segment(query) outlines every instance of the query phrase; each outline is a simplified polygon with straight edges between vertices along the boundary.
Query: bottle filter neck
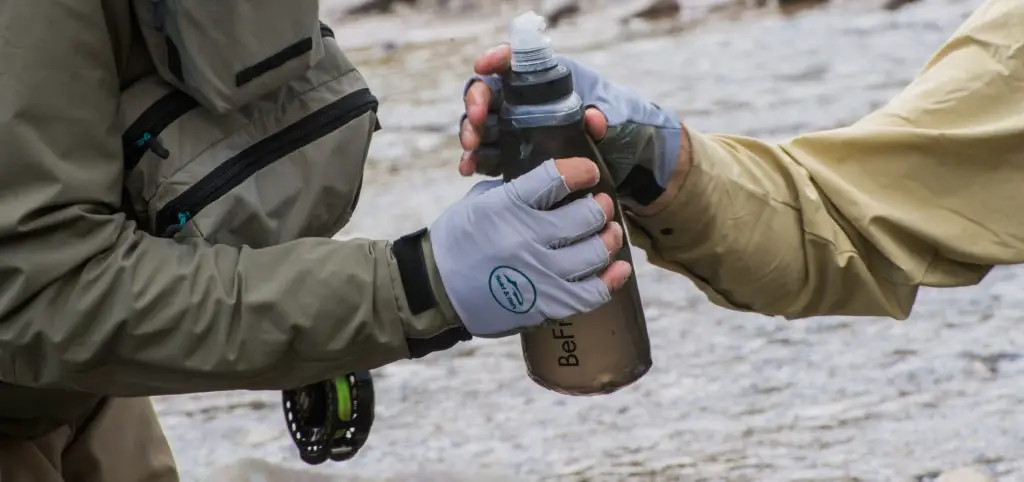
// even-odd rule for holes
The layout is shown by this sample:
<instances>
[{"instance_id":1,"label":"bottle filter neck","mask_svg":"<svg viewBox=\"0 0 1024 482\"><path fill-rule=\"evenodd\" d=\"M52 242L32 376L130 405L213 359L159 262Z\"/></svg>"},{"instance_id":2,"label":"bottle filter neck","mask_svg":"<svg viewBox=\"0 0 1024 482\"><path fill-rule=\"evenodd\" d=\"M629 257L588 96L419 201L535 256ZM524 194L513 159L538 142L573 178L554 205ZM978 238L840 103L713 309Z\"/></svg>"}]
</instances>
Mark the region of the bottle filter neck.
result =
<instances>
[{"instance_id":1,"label":"bottle filter neck","mask_svg":"<svg viewBox=\"0 0 1024 482\"><path fill-rule=\"evenodd\" d=\"M550 69L558 65L554 57L554 50L549 46L543 47L512 50L511 67L512 72L521 73L528 73L541 71Z\"/></svg>"},{"instance_id":2,"label":"bottle filter neck","mask_svg":"<svg viewBox=\"0 0 1024 482\"><path fill-rule=\"evenodd\" d=\"M530 11L516 17L509 26L509 42L512 50L511 67L512 72L524 73L535 72L547 69L556 65L554 58L554 51L551 44L550 38L545 35L547 20L534 12Z\"/></svg>"}]
</instances>

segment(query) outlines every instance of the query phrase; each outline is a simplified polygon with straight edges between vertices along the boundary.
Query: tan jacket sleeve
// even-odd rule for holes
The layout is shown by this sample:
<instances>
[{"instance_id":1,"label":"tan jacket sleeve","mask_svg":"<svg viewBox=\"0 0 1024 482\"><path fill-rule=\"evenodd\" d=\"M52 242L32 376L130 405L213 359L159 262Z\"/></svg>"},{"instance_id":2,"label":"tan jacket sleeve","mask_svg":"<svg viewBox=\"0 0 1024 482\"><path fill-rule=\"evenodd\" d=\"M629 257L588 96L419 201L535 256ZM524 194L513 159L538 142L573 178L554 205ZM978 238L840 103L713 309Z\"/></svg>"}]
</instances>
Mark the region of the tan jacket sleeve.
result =
<instances>
[{"instance_id":1,"label":"tan jacket sleeve","mask_svg":"<svg viewBox=\"0 0 1024 482\"><path fill-rule=\"evenodd\" d=\"M35 387L71 388L107 395L148 395L228 389L283 389L419 355L467 336L445 299L432 298L427 307L420 292L416 307L411 307L401 278L416 276L401 270L391 243L385 241L308 239L265 249L236 248L148 237L119 213L122 171L117 115L119 88L112 48L99 0L57 0L42 2L7 2L0 9L0 194L0 380ZM424 267L420 279L432 275Z\"/></svg>"},{"instance_id":2,"label":"tan jacket sleeve","mask_svg":"<svg viewBox=\"0 0 1024 482\"><path fill-rule=\"evenodd\" d=\"M886 106L849 127L799 136L778 144L739 136L690 133L694 164L682 188L664 210L647 217L632 217L631 235L657 265L689 276L717 305L792 318L820 315L880 315L903 319L909 315L919 286L951 287L977 284L994 265L1024 262L1024 28L1024 0L990 0L977 10L932 58L911 85Z\"/></svg>"}]
</instances>

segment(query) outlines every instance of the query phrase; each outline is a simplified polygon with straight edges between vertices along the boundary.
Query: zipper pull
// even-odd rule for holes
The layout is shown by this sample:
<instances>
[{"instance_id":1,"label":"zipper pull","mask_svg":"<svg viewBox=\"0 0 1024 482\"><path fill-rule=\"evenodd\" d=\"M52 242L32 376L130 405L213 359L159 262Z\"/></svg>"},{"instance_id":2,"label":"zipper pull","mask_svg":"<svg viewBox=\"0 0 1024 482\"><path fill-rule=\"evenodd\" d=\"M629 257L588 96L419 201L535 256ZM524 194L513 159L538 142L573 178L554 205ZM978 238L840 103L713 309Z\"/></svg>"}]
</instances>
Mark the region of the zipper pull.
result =
<instances>
[{"instance_id":1,"label":"zipper pull","mask_svg":"<svg viewBox=\"0 0 1024 482\"><path fill-rule=\"evenodd\" d=\"M191 213L188 211L177 212L177 223L169 224L161 235L162 237L171 238L183 229L184 225L188 222L191 217Z\"/></svg>"},{"instance_id":2,"label":"zipper pull","mask_svg":"<svg viewBox=\"0 0 1024 482\"><path fill-rule=\"evenodd\" d=\"M154 137L148 132L146 132L136 141L135 145L138 147L144 147L151 151L160 158L166 160L169 156L170 152L159 140L158 138Z\"/></svg>"}]
</instances>

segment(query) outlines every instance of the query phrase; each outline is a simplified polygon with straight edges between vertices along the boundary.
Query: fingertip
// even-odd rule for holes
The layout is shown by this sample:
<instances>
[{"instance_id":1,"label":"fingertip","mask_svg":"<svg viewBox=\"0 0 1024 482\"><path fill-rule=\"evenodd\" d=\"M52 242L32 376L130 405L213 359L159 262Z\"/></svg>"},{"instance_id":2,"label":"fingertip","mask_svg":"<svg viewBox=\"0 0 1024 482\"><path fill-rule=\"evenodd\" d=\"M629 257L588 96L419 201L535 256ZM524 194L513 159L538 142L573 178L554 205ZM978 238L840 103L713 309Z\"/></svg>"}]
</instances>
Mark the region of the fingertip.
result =
<instances>
[{"instance_id":1,"label":"fingertip","mask_svg":"<svg viewBox=\"0 0 1024 482\"><path fill-rule=\"evenodd\" d=\"M503 43L492 48L478 58L474 65L475 72L479 75L487 75L503 73L509 68L511 57L511 50L509 44Z\"/></svg>"},{"instance_id":2,"label":"fingertip","mask_svg":"<svg viewBox=\"0 0 1024 482\"><path fill-rule=\"evenodd\" d=\"M468 177L474 174L475 164L471 150L463 153L458 166L458 170L460 174L464 177Z\"/></svg>"},{"instance_id":3,"label":"fingertip","mask_svg":"<svg viewBox=\"0 0 1024 482\"><path fill-rule=\"evenodd\" d=\"M585 110L585 124L589 135L596 141L600 141L606 136L608 127L607 123L607 119L603 113L596 108L592 107Z\"/></svg>"},{"instance_id":4,"label":"fingertip","mask_svg":"<svg viewBox=\"0 0 1024 482\"><path fill-rule=\"evenodd\" d=\"M593 197L598 204L601 208L604 215L606 221L612 219L614 214L614 203L612 199L608 194L603 193L599 193Z\"/></svg>"},{"instance_id":5,"label":"fingertip","mask_svg":"<svg viewBox=\"0 0 1024 482\"><path fill-rule=\"evenodd\" d=\"M629 263L625 261L618 261L614 263L621 267L622 279L623 284L632 276L633 272L633 266Z\"/></svg>"},{"instance_id":6,"label":"fingertip","mask_svg":"<svg viewBox=\"0 0 1024 482\"><path fill-rule=\"evenodd\" d=\"M600 177L600 172L596 164L592 161L586 158L576 157L577 158L556 159L555 164L558 171L563 178L568 188L573 191L592 187L597 184Z\"/></svg>"},{"instance_id":7,"label":"fingertip","mask_svg":"<svg viewBox=\"0 0 1024 482\"><path fill-rule=\"evenodd\" d=\"M479 142L479 137L470 124L470 122L467 117L467 120L460 129L459 138L461 146L464 150L470 152L478 146Z\"/></svg>"},{"instance_id":8,"label":"fingertip","mask_svg":"<svg viewBox=\"0 0 1024 482\"><path fill-rule=\"evenodd\" d=\"M624 230L622 226L617 221L613 221L609 223L608 228L618 239L621 243L624 234Z\"/></svg>"},{"instance_id":9,"label":"fingertip","mask_svg":"<svg viewBox=\"0 0 1024 482\"><path fill-rule=\"evenodd\" d=\"M612 222L605 226L602 231L600 237L602 242L609 257L611 257L621 249L623 245L623 236L621 230L616 223Z\"/></svg>"},{"instance_id":10,"label":"fingertip","mask_svg":"<svg viewBox=\"0 0 1024 482\"><path fill-rule=\"evenodd\" d=\"M622 287L627 282L633 271L631 265L624 261L616 261L610 265L600 277L610 291L615 291Z\"/></svg>"}]
</instances>

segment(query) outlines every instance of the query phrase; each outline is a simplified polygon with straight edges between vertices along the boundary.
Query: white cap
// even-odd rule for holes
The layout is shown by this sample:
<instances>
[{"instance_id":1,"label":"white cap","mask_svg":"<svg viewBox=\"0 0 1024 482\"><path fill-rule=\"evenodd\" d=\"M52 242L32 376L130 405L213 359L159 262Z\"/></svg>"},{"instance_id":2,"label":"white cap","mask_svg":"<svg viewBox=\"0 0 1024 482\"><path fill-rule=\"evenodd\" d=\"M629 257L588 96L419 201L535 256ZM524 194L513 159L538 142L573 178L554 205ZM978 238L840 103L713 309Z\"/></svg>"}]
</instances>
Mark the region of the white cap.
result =
<instances>
[{"instance_id":1,"label":"white cap","mask_svg":"<svg viewBox=\"0 0 1024 482\"><path fill-rule=\"evenodd\" d=\"M554 65L554 54L550 38L545 34L546 28L546 19L531 10L514 18L509 25L509 39L512 52L511 69L516 72L528 72L546 69Z\"/></svg>"}]
</instances>

